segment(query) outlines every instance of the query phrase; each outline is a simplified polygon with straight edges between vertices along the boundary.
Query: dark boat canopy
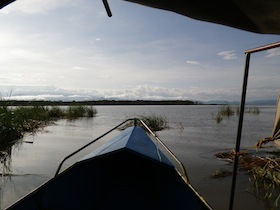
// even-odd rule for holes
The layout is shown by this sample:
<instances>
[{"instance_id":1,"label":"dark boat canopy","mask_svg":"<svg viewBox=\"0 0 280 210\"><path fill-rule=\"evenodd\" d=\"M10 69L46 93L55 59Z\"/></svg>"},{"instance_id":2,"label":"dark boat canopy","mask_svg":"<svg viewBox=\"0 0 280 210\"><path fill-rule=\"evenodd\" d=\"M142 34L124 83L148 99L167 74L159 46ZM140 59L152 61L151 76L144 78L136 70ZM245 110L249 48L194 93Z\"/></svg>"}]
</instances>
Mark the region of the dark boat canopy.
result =
<instances>
[{"instance_id":1,"label":"dark boat canopy","mask_svg":"<svg viewBox=\"0 0 280 210\"><path fill-rule=\"evenodd\" d=\"M144 5L151 7L172 11L180 14L185 16L204 21L220 24L236 28L248 31L265 34L280 34L280 0L227 0L223 1L219 0L213 0L209 1L201 0L126 0L126 1L138 3Z\"/></svg>"},{"instance_id":2,"label":"dark boat canopy","mask_svg":"<svg viewBox=\"0 0 280 210\"><path fill-rule=\"evenodd\" d=\"M0 3L0 9L1 9L7 5L15 1L16 0L1 0Z\"/></svg>"},{"instance_id":3,"label":"dark boat canopy","mask_svg":"<svg viewBox=\"0 0 280 210\"><path fill-rule=\"evenodd\" d=\"M252 32L264 34L280 34L280 0L224 0L226 1L216 0L209 1L201 0L123 0L125 1L132 2L151 7L175 12L182 15L195 19L215 23L232 27ZM9 4L16 0L0 0L0 9ZM106 4L108 0L103 0Z\"/></svg>"}]
</instances>

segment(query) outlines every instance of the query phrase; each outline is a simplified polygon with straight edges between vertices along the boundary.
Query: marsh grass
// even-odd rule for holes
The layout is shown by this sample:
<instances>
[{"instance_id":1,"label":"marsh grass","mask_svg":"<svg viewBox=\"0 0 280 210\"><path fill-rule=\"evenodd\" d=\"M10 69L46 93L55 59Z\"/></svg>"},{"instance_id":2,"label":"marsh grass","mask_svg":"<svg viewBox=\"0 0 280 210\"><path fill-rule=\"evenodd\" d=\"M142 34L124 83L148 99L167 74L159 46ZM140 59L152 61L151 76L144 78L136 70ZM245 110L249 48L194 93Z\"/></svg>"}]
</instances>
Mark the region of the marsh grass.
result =
<instances>
[{"instance_id":1,"label":"marsh grass","mask_svg":"<svg viewBox=\"0 0 280 210\"><path fill-rule=\"evenodd\" d=\"M251 107L247 109L246 108L245 112L251 114L256 114L256 115L260 114L260 111L258 107Z\"/></svg>"},{"instance_id":2,"label":"marsh grass","mask_svg":"<svg viewBox=\"0 0 280 210\"><path fill-rule=\"evenodd\" d=\"M5 145L9 143L12 140L18 139L22 137L22 131L21 122L18 122L15 118L15 116L13 112L7 107L0 107L0 140L1 145Z\"/></svg>"},{"instance_id":3,"label":"marsh grass","mask_svg":"<svg viewBox=\"0 0 280 210\"><path fill-rule=\"evenodd\" d=\"M88 107L85 107L86 111L85 113L85 117L93 117L97 114L97 110L92 106Z\"/></svg>"},{"instance_id":4,"label":"marsh grass","mask_svg":"<svg viewBox=\"0 0 280 210\"><path fill-rule=\"evenodd\" d=\"M229 105L225 105L223 106L219 109L217 114L215 118L216 122L219 123L222 121L224 116L229 117L233 115L234 115L234 111L232 107Z\"/></svg>"},{"instance_id":5,"label":"marsh grass","mask_svg":"<svg viewBox=\"0 0 280 210\"><path fill-rule=\"evenodd\" d=\"M229 105L224 105L218 112L220 115L229 117L233 115L234 115L234 111L232 107Z\"/></svg>"},{"instance_id":6,"label":"marsh grass","mask_svg":"<svg viewBox=\"0 0 280 210\"><path fill-rule=\"evenodd\" d=\"M167 121L166 117L159 115L157 115L153 113L154 114L146 115L141 115L140 118L141 119L146 123L148 127L152 129L154 131L158 131L168 128Z\"/></svg>"},{"instance_id":7,"label":"marsh grass","mask_svg":"<svg viewBox=\"0 0 280 210\"><path fill-rule=\"evenodd\" d=\"M223 117L229 117L235 115L233 114L239 115L240 113L240 109L239 107L235 107L235 108L229 105L224 105L219 109L217 114L216 114L215 118L214 118L217 123L220 123L223 119ZM248 107L250 108L246 108L244 112L248 114L256 114L256 115L260 114L260 111L258 107Z\"/></svg>"},{"instance_id":8,"label":"marsh grass","mask_svg":"<svg viewBox=\"0 0 280 210\"><path fill-rule=\"evenodd\" d=\"M216 122L219 123L223 120L223 115L222 117L221 113L218 112L218 113L215 118Z\"/></svg>"},{"instance_id":9,"label":"marsh grass","mask_svg":"<svg viewBox=\"0 0 280 210\"><path fill-rule=\"evenodd\" d=\"M249 107L245 109L244 113L251 114L256 114L256 115L260 114L260 109L257 107ZM240 107L236 107L236 114L239 115L240 113Z\"/></svg>"},{"instance_id":10,"label":"marsh grass","mask_svg":"<svg viewBox=\"0 0 280 210\"><path fill-rule=\"evenodd\" d=\"M76 106L69 106L66 111L66 115L67 119L71 120L76 119L82 117L93 117L95 116L97 112L95 108L91 106L91 107L84 106L78 105Z\"/></svg>"},{"instance_id":11,"label":"marsh grass","mask_svg":"<svg viewBox=\"0 0 280 210\"><path fill-rule=\"evenodd\" d=\"M53 119L64 118L65 116L64 112L60 107L56 106L52 106L51 108L47 110L48 112L49 117Z\"/></svg>"},{"instance_id":12,"label":"marsh grass","mask_svg":"<svg viewBox=\"0 0 280 210\"><path fill-rule=\"evenodd\" d=\"M28 133L32 133L36 132L40 128L42 128L52 122L59 119L63 119L74 120L81 117L94 117L97 112L94 107L83 106L79 105L80 106L71 106L67 109L63 109L59 107L55 106L51 107L43 106L24 106L14 107L4 106L0 106L0 148L2 152L5 147L13 144L17 140L23 137L24 134Z\"/></svg>"},{"instance_id":13,"label":"marsh grass","mask_svg":"<svg viewBox=\"0 0 280 210\"><path fill-rule=\"evenodd\" d=\"M153 114L145 115L141 115L137 116L137 118L143 120L146 125L153 131L158 131L163 130L167 128L168 128L168 122L166 118L166 117L152 113ZM119 128L120 130L124 130L124 129L133 125L133 122L129 122Z\"/></svg>"}]
</instances>

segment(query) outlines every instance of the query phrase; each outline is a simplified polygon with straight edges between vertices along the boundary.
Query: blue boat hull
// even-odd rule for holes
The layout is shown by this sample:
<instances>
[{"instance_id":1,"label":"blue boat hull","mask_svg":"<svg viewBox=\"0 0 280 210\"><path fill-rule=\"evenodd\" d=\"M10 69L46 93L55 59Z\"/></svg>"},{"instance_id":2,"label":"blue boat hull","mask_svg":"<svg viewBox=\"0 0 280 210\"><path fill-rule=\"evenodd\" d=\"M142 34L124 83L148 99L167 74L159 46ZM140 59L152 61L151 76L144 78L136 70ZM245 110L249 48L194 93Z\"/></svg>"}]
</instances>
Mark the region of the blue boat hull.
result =
<instances>
[{"instance_id":1,"label":"blue boat hull","mask_svg":"<svg viewBox=\"0 0 280 210\"><path fill-rule=\"evenodd\" d=\"M181 177L167 159L161 154L164 161L157 160L157 155L153 155L147 156L133 149L135 145L128 145L133 135L142 136L138 139L149 138L141 128L136 127L124 132L126 135L121 135L102 149L94 152L40 187L10 207L9 209L93 209L99 210L116 209L162 209L197 209L209 209L209 207ZM151 152L155 146L151 140L150 149L147 149ZM124 142L116 146L122 139Z\"/></svg>"}]
</instances>

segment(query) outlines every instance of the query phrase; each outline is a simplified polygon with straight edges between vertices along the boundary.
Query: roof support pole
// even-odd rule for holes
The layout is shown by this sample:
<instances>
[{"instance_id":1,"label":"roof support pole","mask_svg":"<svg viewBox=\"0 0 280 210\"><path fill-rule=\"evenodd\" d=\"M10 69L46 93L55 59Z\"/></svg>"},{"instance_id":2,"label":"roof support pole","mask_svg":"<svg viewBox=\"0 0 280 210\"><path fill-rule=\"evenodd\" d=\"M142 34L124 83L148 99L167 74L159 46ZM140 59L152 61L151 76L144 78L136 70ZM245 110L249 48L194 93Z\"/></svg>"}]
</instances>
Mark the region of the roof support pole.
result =
<instances>
[{"instance_id":1,"label":"roof support pole","mask_svg":"<svg viewBox=\"0 0 280 210\"><path fill-rule=\"evenodd\" d=\"M232 185L231 188L230 203L229 210L231 210L233 209L234 197L235 191L236 181L238 166L238 156L240 149L240 145L242 132L243 120L245 106L247 87L249 71L250 57L250 53L247 53L246 55L245 68L244 73L243 84L241 100L240 110L238 127L236 143L235 152L234 164L233 169Z\"/></svg>"},{"instance_id":2,"label":"roof support pole","mask_svg":"<svg viewBox=\"0 0 280 210\"><path fill-rule=\"evenodd\" d=\"M105 8L108 16L111 17L112 17L112 14L107 0L102 0Z\"/></svg>"},{"instance_id":3,"label":"roof support pole","mask_svg":"<svg viewBox=\"0 0 280 210\"><path fill-rule=\"evenodd\" d=\"M245 106L247 87L249 73L250 55L253 53L259 52L275 48L280 47L280 42L275 42L277 43L274 43L259 47L251 49L245 51L246 57L244 74L242 92L240 110L238 127L236 143L235 154L233 170L232 184L231 188L230 203L229 210L233 210L234 197L235 191L236 181L238 166L238 155L240 151L241 136L242 134L243 119Z\"/></svg>"}]
</instances>

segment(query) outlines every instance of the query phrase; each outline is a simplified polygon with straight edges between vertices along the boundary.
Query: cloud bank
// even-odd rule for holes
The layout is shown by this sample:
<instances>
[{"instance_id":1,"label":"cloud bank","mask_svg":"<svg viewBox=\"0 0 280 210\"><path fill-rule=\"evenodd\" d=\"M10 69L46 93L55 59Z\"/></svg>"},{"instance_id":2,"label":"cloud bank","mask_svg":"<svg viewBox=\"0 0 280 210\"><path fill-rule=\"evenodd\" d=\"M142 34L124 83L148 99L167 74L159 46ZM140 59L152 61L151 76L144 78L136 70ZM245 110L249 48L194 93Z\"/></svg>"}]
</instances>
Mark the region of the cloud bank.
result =
<instances>
[{"instance_id":1,"label":"cloud bank","mask_svg":"<svg viewBox=\"0 0 280 210\"><path fill-rule=\"evenodd\" d=\"M206 89L197 87L192 87L188 89L173 88L169 88L157 86L144 85L142 86L137 86L133 88L123 89L64 89L51 86L14 86L13 88L6 86L0 86L2 100L25 100L29 101L34 100L69 101L101 100L188 100L199 101L220 100L239 101L241 92L239 88L210 88ZM252 89L248 91L249 99L259 100L268 99L274 99L277 95L280 89L270 90L272 89L263 87L258 89Z\"/></svg>"},{"instance_id":2,"label":"cloud bank","mask_svg":"<svg viewBox=\"0 0 280 210\"><path fill-rule=\"evenodd\" d=\"M268 57L272 57L279 56L280 54L280 49L279 48L276 48L272 49L266 51L266 56L264 57L270 58Z\"/></svg>"}]
</instances>

